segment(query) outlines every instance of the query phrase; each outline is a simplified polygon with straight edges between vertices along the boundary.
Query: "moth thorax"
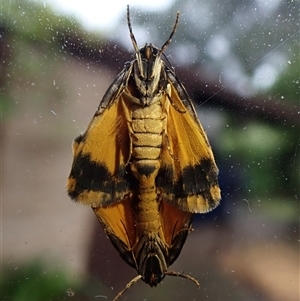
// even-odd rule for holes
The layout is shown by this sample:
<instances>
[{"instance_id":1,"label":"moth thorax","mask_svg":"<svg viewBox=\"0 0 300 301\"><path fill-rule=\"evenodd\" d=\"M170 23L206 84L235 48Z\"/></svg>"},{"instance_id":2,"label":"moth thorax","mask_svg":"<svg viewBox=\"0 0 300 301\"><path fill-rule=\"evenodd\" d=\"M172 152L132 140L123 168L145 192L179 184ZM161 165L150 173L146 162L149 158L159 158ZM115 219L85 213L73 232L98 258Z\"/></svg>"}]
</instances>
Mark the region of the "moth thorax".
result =
<instances>
[{"instance_id":1,"label":"moth thorax","mask_svg":"<svg viewBox=\"0 0 300 301\"><path fill-rule=\"evenodd\" d=\"M160 97L161 91L160 82L162 66L163 62L158 54L158 49L151 44L146 44L137 54L137 59L134 65L134 78L136 85L136 87L140 94L139 96L140 104L144 106L148 106L157 101Z\"/></svg>"}]
</instances>

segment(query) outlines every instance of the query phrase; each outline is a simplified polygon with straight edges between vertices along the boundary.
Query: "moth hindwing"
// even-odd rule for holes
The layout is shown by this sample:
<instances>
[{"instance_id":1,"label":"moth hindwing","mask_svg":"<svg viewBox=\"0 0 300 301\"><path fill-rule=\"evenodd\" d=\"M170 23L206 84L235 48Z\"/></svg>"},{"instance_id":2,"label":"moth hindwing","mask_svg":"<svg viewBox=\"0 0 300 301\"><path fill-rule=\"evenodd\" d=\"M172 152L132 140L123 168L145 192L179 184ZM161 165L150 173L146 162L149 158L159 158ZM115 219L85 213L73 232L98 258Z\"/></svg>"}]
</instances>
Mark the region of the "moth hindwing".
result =
<instances>
[{"instance_id":1,"label":"moth hindwing","mask_svg":"<svg viewBox=\"0 0 300 301\"><path fill-rule=\"evenodd\" d=\"M86 132L75 139L73 146L74 159L67 185L69 196L76 201L91 206L112 243L123 259L139 273L115 299L140 278L151 286L156 286L167 275L185 277L199 285L198 281L190 276L167 270L177 258L191 229L192 213L206 213L218 205L221 197L218 182L218 171L211 148L205 133L198 119L193 105L183 85L178 79L173 71L162 58L163 52L171 41L176 29L179 17L178 13L174 27L169 38L160 49L149 43L139 49L132 31L128 6L127 11L128 26L135 53L133 59L120 73L105 94Z\"/></svg>"}]
</instances>

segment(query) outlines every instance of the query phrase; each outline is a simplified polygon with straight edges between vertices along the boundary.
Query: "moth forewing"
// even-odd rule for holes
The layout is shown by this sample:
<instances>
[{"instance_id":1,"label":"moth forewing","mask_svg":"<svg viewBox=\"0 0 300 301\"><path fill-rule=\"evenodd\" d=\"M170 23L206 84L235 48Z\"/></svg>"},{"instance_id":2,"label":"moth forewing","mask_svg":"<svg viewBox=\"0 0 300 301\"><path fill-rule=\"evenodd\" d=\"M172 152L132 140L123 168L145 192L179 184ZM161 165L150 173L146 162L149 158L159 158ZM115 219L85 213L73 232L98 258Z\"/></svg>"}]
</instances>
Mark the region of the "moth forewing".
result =
<instances>
[{"instance_id":1,"label":"moth forewing","mask_svg":"<svg viewBox=\"0 0 300 301\"><path fill-rule=\"evenodd\" d=\"M174 72L174 71L169 68L166 67L166 74L169 84L170 82L169 86L172 86L173 93L172 96L174 94L174 90L176 91L175 92L178 96L173 99L173 97L171 97L171 92L169 92L168 96L170 101L174 107L175 108L179 108L178 112L185 113L186 110L190 111L189 112L194 118L198 122L197 114L192 101L191 100L185 88L178 78L176 76Z\"/></svg>"},{"instance_id":2,"label":"moth forewing","mask_svg":"<svg viewBox=\"0 0 300 301\"><path fill-rule=\"evenodd\" d=\"M87 130L84 134L75 139L73 146L74 154L74 158L70 175L68 180L67 187L69 195L74 200L84 204L96 206L106 206L120 200L130 193L130 175L126 173L125 169L130 157L130 137L126 117L126 113L122 104L122 97L119 97L108 109L99 114L96 113Z\"/></svg>"},{"instance_id":3,"label":"moth forewing","mask_svg":"<svg viewBox=\"0 0 300 301\"><path fill-rule=\"evenodd\" d=\"M116 78L106 91L101 101L100 102L98 109L95 115L100 115L107 109L114 104L119 97L119 96L123 91L126 88L128 79L131 74L132 70L132 64L128 65L118 74Z\"/></svg>"},{"instance_id":4,"label":"moth forewing","mask_svg":"<svg viewBox=\"0 0 300 301\"><path fill-rule=\"evenodd\" d=\"M204 213L212 210L219 204L221 196L218 181L218 171L211 148L206 135L197 117L192 104L183 86L170 81L170 96L175 105L170 105L168 112L168 119L166 131L167 135L167 142L169 149L164 148L162 151L162 161L161 173L157 180L157 186L163 199L182 210L194 213ZM179 105L183 105L187 110L183 113L177 109ZM170 151L173 155L174 159L170 161ZM184 105L179 95L185 98Z\"/></svg>"}]
</instances>

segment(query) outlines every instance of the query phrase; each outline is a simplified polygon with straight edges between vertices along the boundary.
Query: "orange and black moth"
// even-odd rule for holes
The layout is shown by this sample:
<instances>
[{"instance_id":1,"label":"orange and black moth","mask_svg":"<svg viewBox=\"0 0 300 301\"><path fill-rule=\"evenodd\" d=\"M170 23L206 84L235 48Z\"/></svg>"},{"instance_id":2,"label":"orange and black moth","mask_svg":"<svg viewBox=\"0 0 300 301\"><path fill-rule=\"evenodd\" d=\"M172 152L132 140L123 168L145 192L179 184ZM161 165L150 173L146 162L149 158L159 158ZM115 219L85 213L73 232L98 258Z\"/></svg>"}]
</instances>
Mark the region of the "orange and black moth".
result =
<instances>
[{"instance_id":1,"label":"orange and black moth","mask_svg":"<svg viewBox=\"0 0 300 301\"><path fill-rule=\"evenodd\" d=\"M160 49L149 43L139 49L132 31L129 10L127 6L128 26L135 53L132 61L125 66L108 89L100 103L99 107L85 133L77 137L73 144L74 159L67 185L69 196L77 202L91 206L110 240L121 256L129 265L137 270L138 274L117 297L140 278L151 286L156 286L167 275L178 276L190 279L199 285L198 281L190 276L168 270L169 266L178 258L190 230L193 213L204 213L212 210L219 204L221 196L218 181L218 171L208 139L198 119L192 102L186 90L164 58L162 54L171 41L178 23L179 13L170 37Z\"/></svg>"}]
</instances>

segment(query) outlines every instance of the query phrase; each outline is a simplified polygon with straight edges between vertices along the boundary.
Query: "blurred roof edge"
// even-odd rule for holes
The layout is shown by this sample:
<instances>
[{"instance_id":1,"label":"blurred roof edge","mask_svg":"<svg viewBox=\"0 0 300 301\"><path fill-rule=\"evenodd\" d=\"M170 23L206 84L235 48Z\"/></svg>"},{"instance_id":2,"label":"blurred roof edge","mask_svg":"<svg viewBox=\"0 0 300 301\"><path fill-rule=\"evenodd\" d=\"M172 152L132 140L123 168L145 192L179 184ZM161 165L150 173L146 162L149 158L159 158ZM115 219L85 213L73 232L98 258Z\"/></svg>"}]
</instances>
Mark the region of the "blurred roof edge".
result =
<instances>
[{"instance_id":1,"label":"blurred roof edge","mask_svg":"<svg viewBox=\"0 0 300 301\"><path fill-rule=\"evenodd\" d=\"M299 115L292 103L286 100L276 99L273 96L268 98L260 96L252 97L243 97L234 92L229 90L218 82L212 82L200 73L198 66L194 67L189 66L176 68L176 74L182 82L193 99L198 105L208 102L209 106L219 107L230 112L234 111L240 115L254 118L263 119L275 124L289 124L300 128L300 120ZM97 43L93 45L88 45L82 42L78 37L69 36L64 46L67 52L73 56L81 60L85 60L98 65L103 65L119 72L123 67L126 61L132 60L132 53L127 50L120 44L113 41L106 41L104 48L102 43Z\"/></svg>"}]
</instances>

